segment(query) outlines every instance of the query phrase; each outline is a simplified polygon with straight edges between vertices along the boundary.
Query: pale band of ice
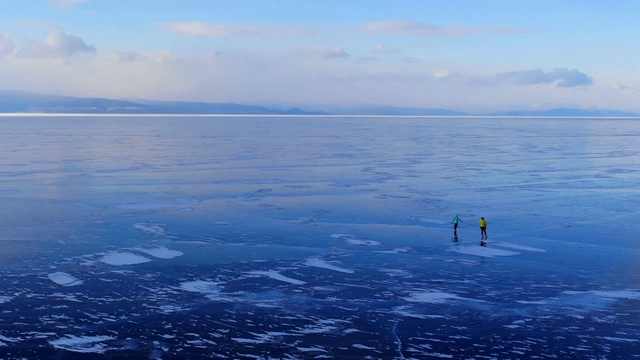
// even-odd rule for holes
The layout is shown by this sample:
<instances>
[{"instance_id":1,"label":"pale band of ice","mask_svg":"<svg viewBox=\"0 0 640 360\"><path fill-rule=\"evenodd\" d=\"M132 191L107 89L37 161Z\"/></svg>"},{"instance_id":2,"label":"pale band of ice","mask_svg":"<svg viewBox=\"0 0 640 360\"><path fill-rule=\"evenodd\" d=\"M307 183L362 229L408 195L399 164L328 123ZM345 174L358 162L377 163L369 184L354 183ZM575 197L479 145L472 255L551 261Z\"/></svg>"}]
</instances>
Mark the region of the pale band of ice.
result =
<instances>
[{"instance_id":1,"label":"pale band of ice","mask_svg":"<svg viewBox=\"0 0 640 360\"><path fill-rule=\"evenodd\" d=\"M348 269L341 268L331 264L324 260L317 258L310 258L306 260L305 265L313 267L321 268L340 272L347 273L353 273L353 271Z\"/></svg>"},{"instance_id":2,"label":"pale band of ice","mask_svg":"<svg viewBox=\"0 0 640 360\"><path fill-rule=\"evenodd\" d=\"M271 270L269 271L255 271L247 272L250 274L266 276L275 280L276 280L293 284L297 285L301 285L306 283L306 282L288 277L284 276L277 271Z\"/></svg>"}]
</instances>

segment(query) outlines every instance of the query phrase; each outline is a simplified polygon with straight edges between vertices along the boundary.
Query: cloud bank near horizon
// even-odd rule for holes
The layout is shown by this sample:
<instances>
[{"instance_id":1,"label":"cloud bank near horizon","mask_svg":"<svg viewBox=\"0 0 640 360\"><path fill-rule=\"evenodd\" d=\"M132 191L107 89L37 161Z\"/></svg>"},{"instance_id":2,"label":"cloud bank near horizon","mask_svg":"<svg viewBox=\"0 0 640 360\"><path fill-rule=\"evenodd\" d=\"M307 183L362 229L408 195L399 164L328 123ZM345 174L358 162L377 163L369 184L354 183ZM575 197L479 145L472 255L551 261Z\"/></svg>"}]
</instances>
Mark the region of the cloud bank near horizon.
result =
<instances>
[{"instance_id":1,"label":"cloud bank near horizon","mask_svg":"<svg viewBox=\"0 0 640 360\"><path fill-rule=\"evenodd\" d=\"M510 64L489 66L446 59L442 49L450 48L452 53L467 50L459 42L469 38L479 41L513 42L514 38L537 36L546 31L508 26L439 25L424 21L394 20L363 21L345 27L276 23L232 23L199 21L151 22L146 25L149 33L174 45L155 49L113 46L103 47L99 41L88 41L88 35L69 34L56 22L29 20L30 26L48 30L41 38L20 37L0 29L0 88L32 91L74 96L242 103L262 105L301 106L319 108L377 105L450 109L465 111L485 111L555 107L601 107L636 110L631 100L638 95L638 86L603 80L569 63L547 67ZM71 11L92 2L87 0L60 0L55 3Z\"/></svg>"}]
</instances>

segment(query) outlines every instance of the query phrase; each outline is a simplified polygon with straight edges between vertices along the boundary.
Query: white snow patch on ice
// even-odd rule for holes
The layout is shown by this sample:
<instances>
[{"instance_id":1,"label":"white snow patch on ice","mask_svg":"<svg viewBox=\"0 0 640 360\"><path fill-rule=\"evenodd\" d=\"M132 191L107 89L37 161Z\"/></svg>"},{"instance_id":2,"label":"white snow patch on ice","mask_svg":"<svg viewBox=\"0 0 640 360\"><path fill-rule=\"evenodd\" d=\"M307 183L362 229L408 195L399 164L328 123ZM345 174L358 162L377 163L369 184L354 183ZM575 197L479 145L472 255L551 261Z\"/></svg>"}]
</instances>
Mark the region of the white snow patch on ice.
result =
<instances>
[{"instance_id":1,"label":"white snow patch on ice","mask_svg":"<svg viewBox=\"0 0 640 360\"><path fill-rule=\"evenodd\" d=\"M63 272L54 272L56 273L52 273L48 274L48 278L52 281L60 285L65 286L73 286L82 284L84 282L67 273Z\"/></svg>"},{"instance_id":2,"label":"white snow patch on ice","mask_svg":"<svg viewBox=\"0 0 640 360\"><path fill-rule=\"evenodd\" d=\"M87 353L103 353L108 349L102 342L116 339L110 336L89 336L79 337L72 335L68 335L64 338L49 341L50 344L56 348L74 352Z\"/></svg>"},{"instance_id":3,"label":"white snow patch on ice","mask_svg":"<svg viewBox=\"0 0 640 360\"><path fill-rule=\"evenodd\" d=\"M353 273L353 271L348 269L341 268L331 264L328 262L324 260L317 258L310 258L306 260L305 265L313 267L323 268L325 269L346 273Z\"/></svg>"},{"instance_id":4,"label":"white snow patch on ice","mask_svg":"<svg viewBox=\"0 0 640 360\"><path fill-rule=\"evenodd\" d=\"M348 239L346 240L349 244L353 245L366 246L377 246L382 244L379 241L363 239Z\"/></svg>"},{"instance_id":5,"label":"white snow patch on ice","mask_svg":"<svg viewBox=\"0 0 640 360\"><path fill-rule=\"evenodd\" d=\"M638 339L625 338L611 337L604 337L602 338L610 341L621 342L625 343L638 342Z\"/></svg>"},{"instance_id":6,"label":"white snow patch on ice","mask_svg":"<svg viewBox=\"0 0 640 360\"><path fill-rule=\"evenodd\" d=\"M316 346L312 347L297 347L297 350L303 352L327 352L326 350L320 347Z\"/></svg>"},{"instance_id":7,"label":"white snow patch on ice","mask_svg":"<svg viewBox=\"0 0 640 360\"><path fill-rule=\"evenodd\" d=\"M159 236L164 236L165 234L165 230L161 227L157 225L153 225L141 223L138 223L133 225L133 227L142 231L148 233Z\"/></svg>"},{"instance_id":8,"label":"white snow patch on ice","mask_svg":"<svg viewBox=\"0 0 640 360\"><path fill-rule=\"evenodd\" d=\"M272 270L268 271L252 271L248 273L250 274L266 276L275 280L281 281L297 285L301 285L306 283L306 282L288 277L281 274L278 271Z\"/></svg>"},{"instance_id":9,"label":"white snow patch on ice","mask_svg":"<svg viewBox=\"0 0 640 360\"><path fill-rule=\"evenodd\" d=\"M455 252L469 255L473 255L485 257L504 256L509 256L518 255L519 253L511 251L493 248L489 247L478 246L451 246L449 250Z\"/></svg>"},{"instance_id":10,"label":"white snow patch on ice","mask_svg":"<svg viewBox=\"0 0 640 360\"><path fill-rule=\"evenodd\" d=\"M410 278L414 276L406 270L402 269L390 269L382 268L384 269L379 269L379 271L384 273L391 277L395 277Z\"/></svg>"},{"instance_id":11,"label":"white snow patch on ice","mask_svg":"<svg viewBox=\"0 0 640 360\"><path fill-rule=\"evenodd\" d=\"M183 252L169 249L165 247L159 247L157 248L145 249L141 248L137 248L134 250L138 251L143 252L149 255L157 258L166 259L171 259L183 255Z\"/></svg>"},{"instance_id":12,"label":"white snow patch on ice","mask_svg":"<svg viewBox=\"0 0 640 360\"><path fill-rule=\"evenodd\" d=\"M151 260L143 256L135 254L128 252L114 252L103 256L100 260L101 261L110 265L130 265L143 263L151 261Z\"/></svg>"},{"instance_id":13,"label":"white snow patch on ice","mask_svg":"<svg viewBox=\"0 0 640 360\"><path fill-rule=\"evenodd\" d=\"M1 335L0 336L0 346L8 346L7 342L12 343L20 341L22 339L16 338L11 338Z\"/></svg>"}]
</instances>

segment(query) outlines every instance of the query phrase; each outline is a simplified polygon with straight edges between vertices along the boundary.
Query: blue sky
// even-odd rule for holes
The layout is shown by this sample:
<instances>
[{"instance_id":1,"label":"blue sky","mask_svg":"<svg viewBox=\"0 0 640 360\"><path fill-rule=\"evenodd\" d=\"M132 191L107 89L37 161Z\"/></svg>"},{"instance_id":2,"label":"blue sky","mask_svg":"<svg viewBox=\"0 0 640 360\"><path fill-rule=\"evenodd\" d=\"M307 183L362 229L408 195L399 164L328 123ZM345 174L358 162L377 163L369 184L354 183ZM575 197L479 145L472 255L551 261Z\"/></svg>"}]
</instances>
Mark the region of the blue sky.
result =
<instances>
[{"instance_id":1,"label":"blue sky","mask_svg":"<svg viewBox=\"0 0 640 360\"><path fill-rule=\"evenodd\" d=\"M640 1L541 0L387 0L297 0L0 0L0 88L87 97L223 102L317 109L378 105L481 111L567 107L640 111Z\"/></svg>"}]
</instances>

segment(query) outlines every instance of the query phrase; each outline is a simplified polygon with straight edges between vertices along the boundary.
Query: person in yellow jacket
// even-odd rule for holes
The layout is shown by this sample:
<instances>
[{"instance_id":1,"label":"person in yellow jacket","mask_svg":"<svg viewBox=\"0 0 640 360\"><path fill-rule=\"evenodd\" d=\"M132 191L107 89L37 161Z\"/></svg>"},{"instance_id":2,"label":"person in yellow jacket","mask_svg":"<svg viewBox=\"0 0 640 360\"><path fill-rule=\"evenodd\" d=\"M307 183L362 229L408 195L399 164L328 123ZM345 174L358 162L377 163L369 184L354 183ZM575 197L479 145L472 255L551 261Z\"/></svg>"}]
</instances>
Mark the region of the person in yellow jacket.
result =
<instances>
[{"instance_id":1,"label":"person in yellow jacket","mask_svg":"<svg viewBox=\"0 0 640 360\"><path fill-rule=\"evenodd\" d=\"M487 238L487 231L486 233L487 221L482 216L479 222L479 226L481 231L481 238L482 240L486 240ZM484 246L487 244L485 243L487 242L481 241L481 245Z\"/></svg>"}]
</instances>

